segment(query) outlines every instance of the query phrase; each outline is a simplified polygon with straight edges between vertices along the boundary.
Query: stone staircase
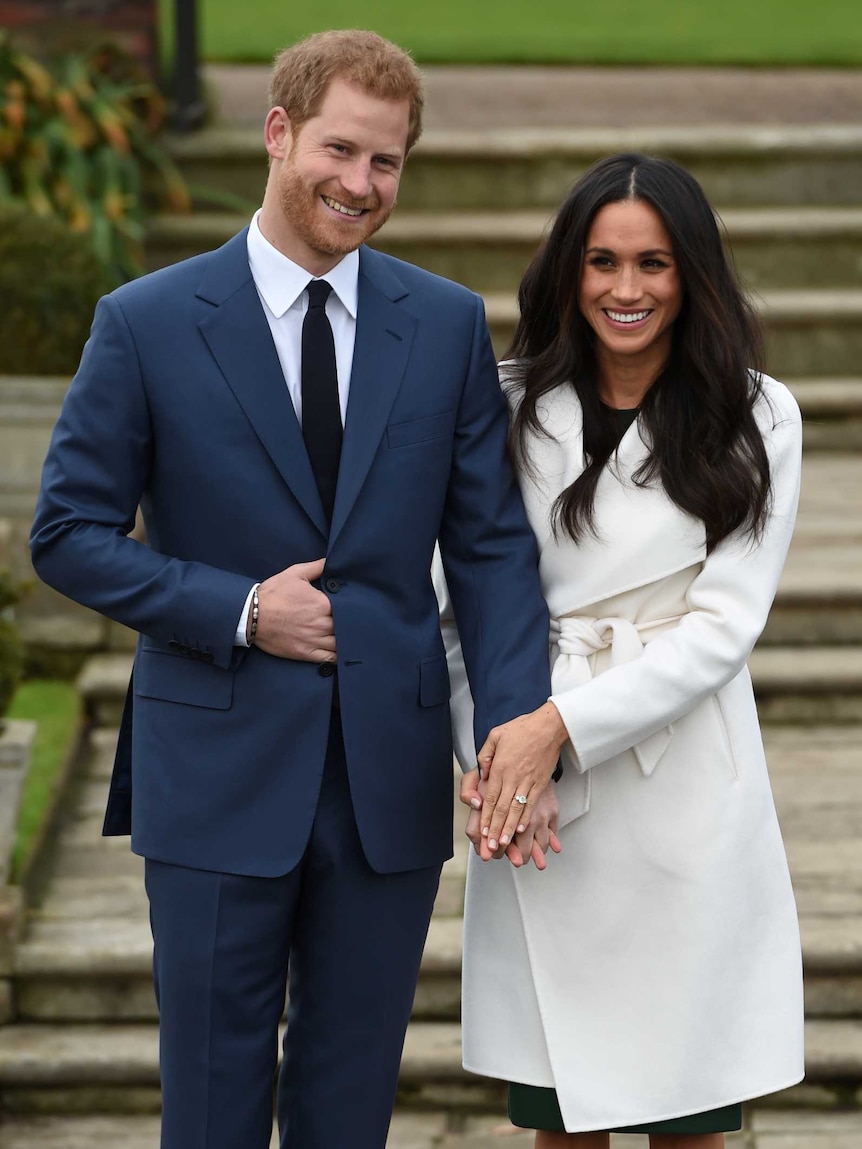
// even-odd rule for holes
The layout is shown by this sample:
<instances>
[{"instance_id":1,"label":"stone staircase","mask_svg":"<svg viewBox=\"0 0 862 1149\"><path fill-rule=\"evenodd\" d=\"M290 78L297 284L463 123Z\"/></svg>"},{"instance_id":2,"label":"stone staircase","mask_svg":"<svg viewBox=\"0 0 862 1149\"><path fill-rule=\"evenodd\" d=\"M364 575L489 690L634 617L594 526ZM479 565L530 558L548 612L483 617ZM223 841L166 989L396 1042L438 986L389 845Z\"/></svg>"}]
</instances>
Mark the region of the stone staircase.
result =
<instances>
[{"instance_id":1,"label":"stone staircase","mask_svg":"<svg viewBox=\"0 0 862 1149\"><path fill-rule=\"evenodd\" d=\"M604 131L595 128L429 132L409 161L398 211L379 238L381 248L464 282L483 293L496 346L502 352L512 331L516 282L568 184L599 155L632 148L673 156L695 173L721 212L738 265L762 307L768 332L770 372L789 381L805 413L805 478L799 526L773 615L751 663L800 911L806 979L806 1082L748 1109L744 1132L728 1140L737 1149L857 1149L862 1143L862 457L862 131L854 126L735 128L707 126ZM14 988L17 1023L0 1030L0 1149L156 1149L159 1105L156 1015L150 980L151 949L140 861L129 853L127 839L100 839L99 832L119 710L128 680L129 654L101 655L89 662L80 682L95 729L56 847L48 883L19 950ZM485 1149L502 1144L527 1149L533 1138L508 1127L501 1085L465 1074L459 1063L460 921L467 847L461 843L446 869L428 941L406 1049L389 1149ZM260 196L266 172L259 130L225 126L173 143L175 154L196 190L199 209L191 219L154 221L147 251L154 267L219 244L243 224Z\"/></svg>"},{"instance_id":2,"label":"stone staircase","mask_svg":"<svg viewBox=\"0 0 862 1149\"><path fill-rule=\"evenodd\" d=\"M498 351L504 351L515 321L514 288L569 184L595 160L611 152L635 149L668 156L683 164L700 180L724 222L737 265L763 311L768 334L770 372L786 380L843 380L855 384L849 392L858 394L862 320L862 127L820 124L816 126L649 128L634 130L564 129L427 132L409 159L395 216L374 241L382 249L464 283L485 295L489 321ZM174 152L198 198L198 211L192 219L160 218L151 227L147 250L152 268L218 245L240 228L261 196L265 178L260 131L252 128L223 126L174 142ZM240 211L213 210L216 202L242 207Z\"/></svg>"}]
</instances>

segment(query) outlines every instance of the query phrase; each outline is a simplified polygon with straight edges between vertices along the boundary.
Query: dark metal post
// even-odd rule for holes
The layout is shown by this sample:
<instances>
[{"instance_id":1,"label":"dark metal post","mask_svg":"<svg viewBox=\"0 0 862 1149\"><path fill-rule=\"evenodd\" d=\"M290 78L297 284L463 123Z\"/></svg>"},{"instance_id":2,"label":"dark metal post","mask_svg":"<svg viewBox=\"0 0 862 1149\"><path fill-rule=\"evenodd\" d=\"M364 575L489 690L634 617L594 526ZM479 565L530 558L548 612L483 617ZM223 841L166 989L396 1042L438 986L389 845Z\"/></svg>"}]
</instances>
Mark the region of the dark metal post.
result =
<instances>
[{"instance_id":1,"label":"dark metal post","mask_svg":"<svg viewBox=\"0 0 862 1149\"><path fill-rule=\"evenodd\" d=\"M199 69L198 24L197 0L175 0L175 49L173 90L174 96L173 128L178 131L192 131L201 125L205 116L205 106L201 96Z\"/></svg>"}]
</instances>

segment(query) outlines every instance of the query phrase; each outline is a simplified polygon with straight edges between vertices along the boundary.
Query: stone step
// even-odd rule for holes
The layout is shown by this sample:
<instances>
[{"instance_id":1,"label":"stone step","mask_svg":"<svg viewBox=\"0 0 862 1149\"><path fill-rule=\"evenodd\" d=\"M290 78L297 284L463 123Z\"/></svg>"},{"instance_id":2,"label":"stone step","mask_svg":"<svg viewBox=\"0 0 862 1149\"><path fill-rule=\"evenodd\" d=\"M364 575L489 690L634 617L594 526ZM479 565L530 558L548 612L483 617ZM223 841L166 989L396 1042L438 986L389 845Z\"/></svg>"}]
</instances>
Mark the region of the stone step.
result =
<instances>
[{"instance_id":1,"label":"stone step","mask_svg":"<svg viewBox=\"0 0 862 1149\"><path fill-rule=\"evenodd\" d=\"M0 1149L117 1149L159 1149L159 1118L151 1116L125 1116L49 1117L15 1117L7 1119L0 1130ZM862 1139L862 1112L810 1112L783 1109L747 1111L742 1132L727 1135L727 1149L858 1149ZM500 1113L464 1118L457 1114L395 1112L386 1149L533 1149L534 1133L513 1129ZM627 1149L632 1143L627 1135L611 1135L611 1149ZM277 1149L277 1136L274 1130L270 1149Z\"/></svg>"},{"instance_id":2,"label":"stone step","mask_svg":"<svg viewBox=\"0 0 862 1149\"><path fill-rule=\"evenodd\" d=\"M855 123L842 124L746 126L642 127L627 129L575 128L486 129L478 131L428 131L410 156L398 197L403 210L440 211L556 209L572 182L599 158L616 152L636 150L672 158L687 168L702 184L711 202L728 206L858 206L862 184L862 127ZM171 152L203 204L226 206L230 201L205 198L209 188L254 206L260 202L266 179L266 159L260 127L221 126L170 140Z\"/></svg>"},{"instance_id":3,"label":"stone step","mask_svg":"<svg viewBox=\"0 0 862 1149\"><path fill-rule=\"evenodd\" d=\"M18 1117L7 1119L0 1130L0 1149L114 1149L121 1144L126 1149L159 1149L159 1118L133 1115L114 1117ZM807 1112L798 1110L753 1110L745 1115L743 1131L726 1136L728 1149L857 1149L862 1141L862 1113ZM501 1149L533 1149L534 1133L514 1129L499 1114L468 1117L443 1113L412 1113L395 1111L386 1149ZM611 1149L626 1149L632 1143L626 1135L611 1135ZM274 1129L270 1149L277 1149L277 1135Z\"/></svg>"},{"instance_id":4,"label":"stone step","mask_svg":"<svg viewBox=\"0 0 862 1149\"><path fill-rule=\"evenodd\" d=\"M835 450L862 452L862 378L795 380L791 378L786 380L800 405L804 421L804 447L806 452Z\"/></svg>"},{"instance_id":5,"label":"stone step","mask_svg":"<svg viewBox=\"0 0 862 1149\"><path fill-rule=\"evenodd\" d=\"M770 288L856 287L862 272L862 207L723 209L721 216L739 273L750 289ZM373 245L390 254L482 292L514 291L550 223L548 212L397 213L373 241ZM146 248L148 267L152 270L219 246L244 226L249 216L224 213L198 213L192 217L160 216L149 225Z\"/></svg>"},{"instance_id":6,"label":"stone step","mask_svg":"<svg viewBox=\"0 0 862 1149\"><path fill-rule=\"evenodd\" d=\"M32 1024L0 1028L0 1109L15 1114L159 1112L158 1028L153 1024L125 1025L48 1025ZM461 1066L459 1024L419 1022L410 1025L405 1043L397 1101L400 1109L504 1111L504 1084L467 1073ZM814 1020L806 1024L806 1082L775 1097L781 1107L816 1104L819 1108L857 1106L862 1102L862 1020Z\"/></svg>"},{"instance_id":7,"label":"stone step","mask_svg":"<svg viewBox=\"0 0 862 1149\"><path fill-rule=\"evenodd\" d=\"M761 312L767 336L767 366L770 373L779 379L820 375L853 376L862 360L862 290L787 290L769 289L753 299ZM514 295L494 293L485 296L487 318L498 358L504 357L514 332L517 310Z\"/></svg>"},{"instance_id":8,"label":"stone step","mask_svg":"<svg viewBox=\"0 0 862 1149\"><path fill-rule=\"evenodd\" d=\"M160 1121L158 1117L137 1115L115 1116L100 1116L78 1117L21 1117L6 1119L0 1127L0 1149L118 1149L159 1149ZM448 1139L448 1121L445 1113L399 1113L394 1114L387 1142L387 1149L432 1149L443 1144L461 1144ZM270 1149L278 1149L277 1132L274 1128Z\"/></svg>"},{"instance_id":9,"label":"stone step","mask_svg":"<svg viewBox=\"0 0 862 1149\"><path fill-rule=\"evenodd\" d=\"M158 1017L152 986L152 944L143 889L119 884L106 896L107 880L91 899L97 904L113 904L118 916L103 919L86 913L88 898L80 889L93 890L92 880L59 880L50 901L35 920L25 942L18 949L14 991L16 1019L25 1022L117 1022L152 1021ZM806 1012L809 1017L862 1017L862 918L845 915L803 915L802 931L806 989ZM413 1014L415 1021L458 1020L460 1013L460 984L463 924L461 918L433 918L421 968ZM798 847L799 883L805 885L806 904L814 902L825 881L805 847ZM848 868L855 866L854 888L862 887L862 847L855 851L851 844L846 851ZM53 916L66 896L82 916L75 918Z\"/></svg>"},{"instance_id":10,"label":"stone step","mask_svg":"<svg viewBox=\"0 0 862 1149\"><path fill-rule=\"evenodd\" d=\"M83 1021L153 1020L156 1014L151 985L151 945L140 859L132 859L138 872L128 876L118 873L117 858L130 858L126 839L98 839L115 731L93 732L89 768L79 788L75 807L59 837L60 866L17 954L15 992L17 1013L22 1020ZM859 726L823 727L768 726L765 730L766 748L801 919L808 1017L862 1016L862 842L857 831L862 819L862 740ZM457 894L449 907L436 907L423 960L414 1017L457 1020L459 1012L462 898L467 846L461 836L464 814L455 808L456 855L443 870ZM89 877L69 876L82 868L75 859L83 853L88 860Z\"/></svg>"},{"instance_id":11,"label":"stone step","mask_svg":"<svg viewBox=\"0 0 862 1149\"><path fill-rule=\"evenodd\" d=\"M92 904L109 903L123 916L100 918L87 914L88 897L79 891L93 887L87 880L60 880L50 902L36 918L24 944L18 950L15 976L15 1011L19 1020L88 1021L124 1021L155 1020L157 1012L152 985L152 943L142 885L127 884L110 891L106 880L92 897ZM413 1012L414 1019L458 1019L460 1015L460 983L462 919L433 917L422 962ZM79 918L51 917L53 908L66 893L78 898Z\"/></svg>"},{"instance_id":12,"label":"stone step","mask_svg":"<svg viewBox=\"0 0 862 1149\"><path fill-rule=\"evenodd\" d=\"M815 724L862 723L862 647L808 647L795 648L775 647L759 647L751 654L750 665L761 722L776 724Z\"/></svg>"},{"instance_id":13,"label":"stone step","mask_svg":"<svg viewBox=\"0 0 862 1149\"><path fill-rule=\"evenodd\" d=\"M809 542L806 534L807 516L801 516L797 535L788 557L779 592L758 647L794 647L814 645L862 645L862 547L855 540L839 546L832 542Z\"/></svg>"},{"instance_id":14,"label":"stone step","mask_svg":"<svg viewBox=\"0 0 862 1149\"><path fill-rule=\"evenodd\" d=\"M120 1144L129 1149L159 1149L159 1119L154 1117L140 1116L109 1117L99 1116L74 1118L44 1117L20 1117L7 1120L0 1131L0 1149L113 1149ZM747 1117L742 1131L726 1136L728 1149L858 1149L862 1135L862 1113L807 1113L796 1110L752 1112ZM386 1149L517 1149L533 1149L534 1133L524 1130L514 1130L501 1114L461 1118L443 1113L416 1114L395 1112ZM610 1149L626 1149L631 1141L626 1135L611 1135ZM274 1129L270 1149L277 1149L277 1135Z\"/></svg>"},{"instance_id":15,"label":"stone step","mask_svg":"<svg viewBox=\"0 0 862 1149\"><path fill-rule=\"evenodd\" d=\"M815 645L771 646L763 644L752 653L750 665L762 721L768 723L862 723L862 646L819 646ZM89 659L78 681L87 713L97 726L114 727L119 724L131 667L131 656L127 654L101 654ZM836 608L832 620L836 626L840 625L840 614ZM797 625L800 631L808 625L807 621L795 624L791 620L788 625ZM859 610L858 594L853 603L854 612Z\"/></svg>"}]
</instances>

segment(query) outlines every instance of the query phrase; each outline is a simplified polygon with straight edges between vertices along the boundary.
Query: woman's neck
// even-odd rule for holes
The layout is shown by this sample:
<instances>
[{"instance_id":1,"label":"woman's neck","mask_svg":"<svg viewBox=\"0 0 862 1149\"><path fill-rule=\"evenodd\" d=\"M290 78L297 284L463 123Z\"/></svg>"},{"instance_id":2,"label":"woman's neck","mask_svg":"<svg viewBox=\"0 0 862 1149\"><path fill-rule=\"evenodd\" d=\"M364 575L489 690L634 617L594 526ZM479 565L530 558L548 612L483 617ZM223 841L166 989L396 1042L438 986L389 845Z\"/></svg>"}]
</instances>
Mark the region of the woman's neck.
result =
<instances>
[{"instance_id":1,"label":"woman's neck","mask_svg":"<svg viewBox=\"0 0 862 1149\"><path fill-rule=\"evenodd\" d=\"M648 360L637 356L629 357L611 356L603 353L603 348L597 348L598 383L600 399L607 405L614 408L627 409L639 407L646 393L658 377L665 364L665 356L649 356Z\"/></svg>"}]
</instances>

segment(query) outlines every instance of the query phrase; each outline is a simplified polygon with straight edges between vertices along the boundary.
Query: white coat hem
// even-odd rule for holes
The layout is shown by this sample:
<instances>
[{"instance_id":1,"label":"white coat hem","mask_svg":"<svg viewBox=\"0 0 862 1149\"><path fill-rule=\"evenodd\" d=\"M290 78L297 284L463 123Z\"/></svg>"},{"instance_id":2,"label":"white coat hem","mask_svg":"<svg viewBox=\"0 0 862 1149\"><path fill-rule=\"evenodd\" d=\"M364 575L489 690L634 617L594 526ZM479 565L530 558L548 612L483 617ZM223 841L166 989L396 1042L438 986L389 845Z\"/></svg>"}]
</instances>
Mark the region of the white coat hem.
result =
<instances>
[{"instance_id":1,"label":"white coat hem","mask_svg":"<svg viewBox=\"0 0 862 1149\"><path fill-rule=\"evenodd\" d=\"M616 1118L610 1120L599 1128L593 1123L586 1125L565 1126L565 1133L576 1133L597 1132L674 1120L724 1108L781 1092L803 1081L806 1075L803 1068L790 1079L781 1084L762 1086L727 1099L699 1105L695 1108L688 1108L658 1115L652 1114L644 1116ZM511 1084L510 1079L472 1067L463 1061L464 1070L479 1076L495 1078ZM520 1080L516 1083L538 1088L555 1088L544 1082Z\"/></svg>"}]
</instances>

